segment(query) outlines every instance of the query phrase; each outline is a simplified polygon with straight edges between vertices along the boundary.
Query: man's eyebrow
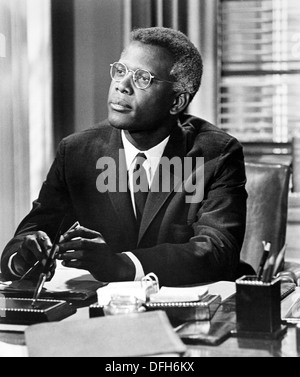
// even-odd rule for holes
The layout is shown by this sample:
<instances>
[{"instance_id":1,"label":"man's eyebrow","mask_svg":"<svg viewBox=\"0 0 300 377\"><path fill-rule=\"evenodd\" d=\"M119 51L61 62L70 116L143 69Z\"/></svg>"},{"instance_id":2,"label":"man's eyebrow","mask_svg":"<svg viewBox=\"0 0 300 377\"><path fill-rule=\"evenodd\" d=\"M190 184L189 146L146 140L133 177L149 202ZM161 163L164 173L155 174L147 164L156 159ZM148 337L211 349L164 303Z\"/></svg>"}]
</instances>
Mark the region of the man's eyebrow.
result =
<instances>
[{"instance_id":1,"label":"man's eyebrow","mask_svg":"<svg viewBox=\"0 0 300 377\"><path fill-rule=\"evenodd\" d=\"M167 81L167 79L161 79L161 75L158 74L147 68L137 67L133 68L129 67L129 65L120 59L121 60L117 61L123 64L127 66L126 67L130 70L136 71L138 69L147 71L157 79L164 81Z\"/></svg>"},{"instance_id":2,"label":"man's eyebrow","mask_svg":"<svg viewBox=\"0 0 300 377\"><path fill-rule=\"evenodd\" d=\"M150 70L150 69L142 67L137 66L133 68L128 65L130 64L126 63L120 59L121 60L117 61L125 65L126 65L127 68L134 71L138 70L138 69L147 71L154 75L156 74L154 73Z\"/></svg>"}]
</instances>

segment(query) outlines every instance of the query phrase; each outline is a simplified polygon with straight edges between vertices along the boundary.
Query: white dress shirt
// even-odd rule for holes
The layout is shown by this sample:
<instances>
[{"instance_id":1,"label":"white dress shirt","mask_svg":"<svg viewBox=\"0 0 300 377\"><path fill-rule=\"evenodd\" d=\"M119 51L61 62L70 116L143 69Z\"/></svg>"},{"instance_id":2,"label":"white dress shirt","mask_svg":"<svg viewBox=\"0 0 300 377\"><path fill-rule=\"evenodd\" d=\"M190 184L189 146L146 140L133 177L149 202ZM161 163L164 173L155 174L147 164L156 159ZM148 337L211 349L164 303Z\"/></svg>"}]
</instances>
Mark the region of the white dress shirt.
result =
<instances>
[{"instance_id":1,"label":"white dress shirt","mask_svg":"<svg viewBox=\"0 0 300 377\"><path fill-rule=\"evenodd\" d=\"M126 163L129 179L129 186L131 193L131 198L134 211L136 214L133 186L133 171L135 166L137 153L144 153L147 159L145 161L143 165L146 171L149 185L150 189L157 169L162 156L170 137L169 136L160 143L152 148L146 151L141 151L131 144L127 138L124 131L122 131L122 139L124 148ZM133 262L136 269L135 280L139 280L145 276L143 268L139 260L133 253L129 252L124 252L129 256Z\"/></svg>"}]
</instances>

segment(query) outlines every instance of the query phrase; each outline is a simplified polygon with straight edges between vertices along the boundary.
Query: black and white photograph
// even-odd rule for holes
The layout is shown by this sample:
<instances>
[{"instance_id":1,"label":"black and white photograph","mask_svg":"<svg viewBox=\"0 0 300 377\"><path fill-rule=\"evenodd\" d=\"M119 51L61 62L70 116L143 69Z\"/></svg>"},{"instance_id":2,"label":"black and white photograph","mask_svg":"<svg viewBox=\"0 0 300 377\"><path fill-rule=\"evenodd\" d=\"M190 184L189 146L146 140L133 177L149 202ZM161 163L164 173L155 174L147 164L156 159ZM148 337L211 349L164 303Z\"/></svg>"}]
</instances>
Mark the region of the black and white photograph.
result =
<instances>
[{"instance_id":1,"label":"black and white photograph","mask_svg":"<svg viewBox=\"0 0 300 377\"><path fill-rule=\"evenodd\" d=\"M295 0L0 0L0 358L68 357L97 357L99 373L120 372L132 374L203 372L202 358L241 358L300 357L300 2Z\"/></svg>"}]
</instances>

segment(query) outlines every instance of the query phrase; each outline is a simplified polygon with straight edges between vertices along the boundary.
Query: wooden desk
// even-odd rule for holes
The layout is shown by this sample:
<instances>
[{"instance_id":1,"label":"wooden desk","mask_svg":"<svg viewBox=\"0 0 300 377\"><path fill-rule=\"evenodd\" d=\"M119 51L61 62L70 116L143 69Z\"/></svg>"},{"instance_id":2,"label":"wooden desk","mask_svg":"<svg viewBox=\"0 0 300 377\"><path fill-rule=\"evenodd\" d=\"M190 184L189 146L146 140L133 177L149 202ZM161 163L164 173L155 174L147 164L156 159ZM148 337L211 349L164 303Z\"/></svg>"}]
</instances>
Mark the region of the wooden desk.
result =
<instances>
[{"instance_id":1,"label":"wooden desk","mask_svg":"<svg viewBox=\"0 0 300 377\"><path fill-rule=\"evenodd\" d=\"M185 357L272 357L300 357L300 338L298 334L298 341L297 338L296 326L289 325L287 333L283 338L275 341L258 339L245 339L231 337L220 345L218 346L194 345L188 345L188 350ZM220 322L224 321L227 322L229 321L235 323L236 319L235 312L235 299L231 298L222 304L214 316L213 321ZM282 313L286 313L292 304L300 295L300 288L296 288L295 292L282 301L281 309ZM85 319L89 317L88 308L80 308L73 317L79 319ZM71 317L65 320L71 320L74 318Z\"/></svg>"},{"instance_id":2,"label":"wooden desk","mask_svg":"<svg viewBox=\"0 0 300 377\"><path fill-rule=\"evenodd\" d=\"M188 350L185 357L272 357L300 357L300 341L299 334L297 339L296 326L289 326L287 333L283 338L275 341L258 339L244 339L231 337L220 345L218 346L194 345L188 345ZM9 345L21 345L21 348L16 351L22 353L22 356L26 356L26 348L24 334L21 333L7 332L0 331L0 342L5 342L9 348L9 352L12 352L12 357L15 350ZM225 322L229 321L235 323L235 299L229 299L223 304L219 308L212 321ZM292 294L282 301L282 314L287 312L292 303L300 296L300 288L296 288L296 292ZM89 306L77 308L77 313L63 321L71 321L89 318ZM0 357L1 355L1 346L0 348Z\"/></svg>"},{"instance_id":3,"label":"wooden desk","mask_svg":"<svg viewBox=\"0 0 300 377\"><path fill-rule=\"evenodd\" d=\"M275 341L271 341L252 339L242 339L230 338L221 345L217 347L201 346L190 346L187 355L189 357L300 357L300 348L298 344L298 349L297 351L296 331L295 327L290 327L286 336L281 340Z\"/></svg>"}]
</instances>

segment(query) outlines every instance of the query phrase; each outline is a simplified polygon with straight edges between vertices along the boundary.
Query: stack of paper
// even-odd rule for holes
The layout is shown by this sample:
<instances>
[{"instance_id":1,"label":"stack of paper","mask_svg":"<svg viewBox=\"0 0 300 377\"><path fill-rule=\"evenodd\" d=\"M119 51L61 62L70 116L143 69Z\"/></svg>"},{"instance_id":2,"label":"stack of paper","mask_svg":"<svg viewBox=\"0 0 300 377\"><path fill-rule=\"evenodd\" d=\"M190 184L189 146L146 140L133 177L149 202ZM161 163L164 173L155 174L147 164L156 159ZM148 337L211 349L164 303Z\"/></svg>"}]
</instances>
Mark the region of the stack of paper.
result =
<instances>
[{"instance_id":1,"label":"stack of paper","mask_svg":"<svg viewBox=\"0 0 300 377\"><path fill-rule=\"evenodd\" d=\"M204 298L208 293L208 286L200 287L202 286L196 287L190 287L182 288L168 287L162 286L158 293L150 295L150 301L159 302L185 302L198 301Z\"/></svg>"}]
</instances>

